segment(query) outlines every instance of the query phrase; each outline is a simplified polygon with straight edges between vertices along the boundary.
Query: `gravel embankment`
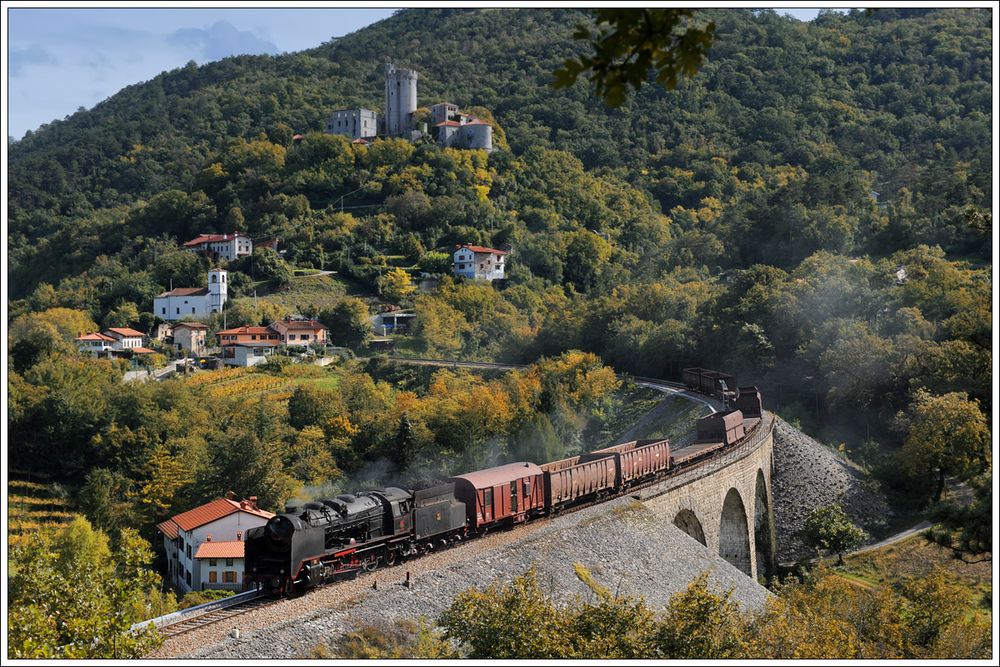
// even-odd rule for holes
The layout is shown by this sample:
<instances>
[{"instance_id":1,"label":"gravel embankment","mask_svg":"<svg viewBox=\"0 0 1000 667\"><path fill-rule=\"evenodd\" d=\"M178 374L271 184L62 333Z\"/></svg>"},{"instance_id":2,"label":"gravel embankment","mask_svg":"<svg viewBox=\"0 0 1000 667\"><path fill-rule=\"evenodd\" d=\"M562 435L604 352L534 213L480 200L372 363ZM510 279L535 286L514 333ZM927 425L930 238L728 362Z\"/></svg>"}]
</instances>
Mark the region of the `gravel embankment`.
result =
<instances>
[{"instance_id":1,"label":"gravel embankment","mask_svg":"<svg viewBox=\"0 0 1000 667\"><path fill-rule=\"evenodd\" d=\"M778 418L774 436L775 471L772 490L778 542L778 560L784 562L815 554L803 544L798 534L812 508L838 501L855 523L872 533L877 533L885 528L892 513L889 505L865 474L850 466L832 450Z\"/></svg>"},{"instance_id":2,"label":"gravel embankment","mask_svg":"<svg viewBox=\"0 0 1000 667\"><path fill-rule=\"evenodd\" d=\"M562 602L594 596L574 575L573 563L582 563L606 587L621 594L641 595L652 607L664 607L673 593L685 588L691 579L708 570L717 589L733 589L733 597L747 608L759 608L770 594L762 587L647 508L624 498L488 537L396 567L310 593L170 640L151 657L169 657L232 659L293 659L307 657L312 647L350 629L424 615L432 619L442 611L456 594L471 586L483 586L494 581L506 582L535 565L541 587ZM402 585L407 569L414 575L411 589ZM241 628L239 640L227 636L233 627ZM371 589L377 579L378 591Z\"/></svg>"}]
</instances>

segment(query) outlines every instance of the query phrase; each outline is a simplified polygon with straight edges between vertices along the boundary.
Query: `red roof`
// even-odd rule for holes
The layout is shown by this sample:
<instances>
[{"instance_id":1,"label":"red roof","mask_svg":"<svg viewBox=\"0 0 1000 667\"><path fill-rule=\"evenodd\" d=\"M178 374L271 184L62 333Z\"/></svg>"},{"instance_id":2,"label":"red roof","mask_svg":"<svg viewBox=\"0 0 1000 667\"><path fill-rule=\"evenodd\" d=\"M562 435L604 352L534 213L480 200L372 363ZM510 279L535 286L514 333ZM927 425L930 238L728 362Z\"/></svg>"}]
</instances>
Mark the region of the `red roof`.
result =
<instances>
[{"instance_id":1,"label":"red roof","mask_svg":"<svg viewBox=\"0 0 1000 667\"><path fill-rule=\"evenodd\" d=\"M218 558L244 558L244 541L207 541L200 544L194 556L195 559Z\"/></svg>"},{"instance_id":2,"label":"red roof","mask_svg":"<svg viewBox=\"0 0 1000 667\"><path fill-rule=\"evenodd\" d=\"M324 325L317 321L311 319L309 320L281 320L271 325L281 324L285 326L289 329L301 329L316 330L325 329Z\"/></svg>"},{"instance_id":3,"label":"red roof","mask_svg":"<svg viewBox=\"0 0 1000 667\"><path fill-rule=\"evenodd\" d=\"M465 248L477 253L486 253L498 255L503 255L507 254L506 252L490 248L480 246L465 244L459 244L455 246L456 250L461 248Z\"/></svg>"},{"instance_id":4,"label":"red roof","mask_svg":"<svg viewBox=\"0 0 1000 667\"><path fill-rule=\"evenodd\" d=\"M175 288L175 289L159 294L158 297L181 296L196 296L208 294L208 288Z\"/></svg>"},{"instance_id":5,"label":"red roof","mask_svg":"<svg viewBox=\"0 0 1000 667\"><path fill-rule=\"evenodd\" d=\"M91 333L77 337L75 340L82 341L100 340L112 342L117 340L109 336L103 334L94 332L96 333Z\"/></svg>"},{"instance_id":6,"label":"red roof","mask_svg":"<svg viewBox=\"0 0 1000 667\"><path fill-rule=\"evenodd\" d=\"M460 123L456 121L443 121L436 124L435 123L435 127L447 126L451 127L452 126L456 127L460 126Z\"/></svg>"},{"instance_id":7,"label":"red roof","mask_svg":"<svg viewBox=\"0 0 1000 667\"><path fill-rule=\"evenodd\" d=\"M364 144L366 145L371 143L363 138L359 138L354 140L350 143L355 144Z\"/></svg>"},{"instance_id":8,"label":"red roof","mask_svg":"<svg viewBox=\"0 0 1000 667\"><path fill-rule=\"evenodd\" d=\"M237 328L224 330L218 332L218 335L225 335L246 334L250 335L271 334L276 333L267 327L255 326L243 326Z\"/></svg>"},{"instance_id":9,"label":"red roof","mask_svg":"<svg viewBox=\"0 0 1000 667\"><path fill-rule=\"evenodd\" d=\"M249 502L239 502L223 498L219 498L199 507L174 516L170 520L182 529L188 532L238 511L242 511L262 518L269 519L274 516L272 513L252 507Z\"/></svg>"},{"instance_id":10,"label":"red roof","mask_svg":"<svg viewBox=\"0 0 1000 667\"><path fill-rule=\"evenodd\" d=\"M305 138L305 136L301 134L296 134L291 138L294 140L300 140Z\"/></svg>"},{"instance_id":11,"label":"red roof","mask_svg":"<svg viewBox=\"0 0 1000 667\"><path fill-rule=\"evenodd\" d=\"M208 329L207 325L199 322L182 322L174 325L172 328L175 329L183 327L194 329Z\"/></svg>"},{"instance_id":12,"label":"red roof","mask_svg":"<svg viewBox=\"0 0 1000 667\"><path fill-rule=\"evenodd\" d=\"M178 531L180 527L171 519L169 519L156 525L157 527L163 534L171 539L177 539L179 535Z\"/></svg>"},{"instance_id":13,"label":"red roof","mask_svg":"<svg viewBox=\"0 0 1000 667\"><path fill-rule=\"evenodd\" d=\"M519 462L468 473L450 478L452 480L464 480L470 483L477 489L481 489L509 483L527 476L542 475L542 470L537 464L526 462Z\"/></svg>"},{"instance_id":14,"label":"red roof","mask_svg":"<svg viewBox=\"0 0 1000 667\"><path fill-rule=\"evenodd\" d=\"M225 234L201 234L196 238L184 243L184 247L192 247L208 243L217 242L229 241L239 237L248 238L245 234L235 233L233 235Z\"/></svg>"},{"instance_id":15,"label":"red roof","mask_svg":"<svg viewBox=\"0 0 1000 667\"><path fill-rule=\"evenodd\" d=\"M143 337L145 334L130 328L124 327L119 327L115 328L109 328L104 331L116 333L122 336L129 337Z\"/></svg>"},{"instance_id":16,"label":"red roof","mask_svg":"<svg viewBox=\"0 0 1000 667\"><path fill-rule=\"evenodd\" d=\"M135 348L131 348L131 351L136 354L151 354L155 352L154 350L148 348L142 347L137 347Z\"/></svg>"},{"instance_id":17,"label":"red roof","mask_svg":"<svg viewBox=\"0 0 1000 667\"><path fill-rule=\"evenodd\" d=\"M279 342L271 340L259 340L257 341L251 341L231 342L223 343L220 347L234 347L236 346L253 348L262 347L276 347L281 344Z\"/></svg>"}]
</instances>

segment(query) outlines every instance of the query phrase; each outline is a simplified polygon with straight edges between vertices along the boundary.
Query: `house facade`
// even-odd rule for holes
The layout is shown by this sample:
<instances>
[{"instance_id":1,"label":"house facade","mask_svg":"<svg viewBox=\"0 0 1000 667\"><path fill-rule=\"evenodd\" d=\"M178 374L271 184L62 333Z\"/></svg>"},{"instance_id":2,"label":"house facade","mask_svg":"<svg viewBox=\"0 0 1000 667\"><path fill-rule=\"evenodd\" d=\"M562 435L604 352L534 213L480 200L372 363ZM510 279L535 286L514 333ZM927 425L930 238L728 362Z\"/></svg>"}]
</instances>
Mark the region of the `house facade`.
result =
<instances>
[{"instance_id":1,"label":"house facade","mask_svg":"<svg viewBox=\"0 0 1000 667\"><path fill-rule=\"evenodd\" d=\"M307 346L313 344L327 344L327 329L319 322L315 320L295 320L287 318L272 323L269 328L279 334L282 343L289 346Z\"/></svg>"},{"instance_id":2,"label":"house facade","mask_svg":"<svg viewBox=\"0 0 1000 667\"><path fill-rule=\"evenodd\" d=\"M141 355L151 354L155 351L144 346L146 336L142 332L126 327L112 327L99 332L94 332L82 335L74 339L80 351L88 353L100 358L119 358L124 357L131 358Z\"/></svg>"},{"instance_id":3,"label":"house facade","mask_svg":"<svg viewBox=\"0 0 1000 667\"><path fill-rule=\"evenodd\" d=\"M470 279L491 281L505 279L505 258L507 252L486 247L464 244L456 246L453 257L453 274Z\"/></svg>"},{"instance_id":4,"label":"house facade","mask_svg":"<svg viewBox=\"0 0 1000 667\"><path fill-rule=\"evenodd\" d=\"M211 258L229 261L233 261L242 257L251 255L253 251L253 244L251 238L238 232L233 234L201 234L197 237L183 244L184 249L193 252L200 252L208 254Z\"/></svg>"},{"instance_id":5,"label":"house facade","mask_svg":"<svg viewBox=\"0 0 1000 667\"><path fill-rule=\"evenodd\" d=\"M163 537L163 543L167 561L167 579L181 595L194 590L222 589L227 590L244 590L244 577L242 548L232 543L242 543L248 529L264 525L274 515L257 507L256 496L247 500L237 501L233 498L220 498L186 512L176 515L156 526ZM208 544L212 546L201 549Z\"/></svg>"},{"instance_id":6,"label":"house facade","mask_svg":"<svg viewBox=\"0 0 1000 667\"><path fill-rule=\"evenodd\" d=\"M224 269L214 268L208 272L208 287L202 288L177 288L160 294L154 298L154 314L166 321L174 321L186 317L198 318L221 312L228 299L227 273Z\"/></svg>"},{"instance_id":7,"label":"house facade","mask_svg":"<svg viewBox=\"0 0 1000 667\"><path fill-rule=\"evenodd\" d=\"M253 366L264 363L271 357L278 346L276 342L262 341L250 343L234 343L222 345L221 357L225 365L244 367Z\"/></svg>"},{"instance_id":8,"label":"house facade","mask_svg":"<svg viewBox=\"0 0 1000 667\"><path fill-rule=\"evenodd\" d=\"M340 135L355 139L371 138L377 135L377 113L368 109L357 108L355 109L347 109L334 111L325 126L326 133Z\"/></svg>"},{"instance_id":9,"label":"house facade","mask_svg":"<svg viewBox=\"0 0 1000 667\"><path fill-rule=\"evenodd\" d=\"M198 356L202 356L206 353L207 347L207 338L208 328L205 324L198 322L182 322L173 326L171 333L174 348L178 351L187 350L192 354Z\"/></svg>"}]
</instances>

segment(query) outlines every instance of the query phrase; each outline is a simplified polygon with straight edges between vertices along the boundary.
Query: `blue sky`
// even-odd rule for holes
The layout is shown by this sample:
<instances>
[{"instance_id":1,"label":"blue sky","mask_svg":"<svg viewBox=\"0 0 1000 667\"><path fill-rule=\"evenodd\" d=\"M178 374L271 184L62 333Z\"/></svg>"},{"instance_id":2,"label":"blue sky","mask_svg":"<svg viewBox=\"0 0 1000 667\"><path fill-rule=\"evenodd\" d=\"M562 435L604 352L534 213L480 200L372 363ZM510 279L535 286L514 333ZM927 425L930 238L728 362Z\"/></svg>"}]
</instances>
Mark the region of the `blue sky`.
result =
<instances>
[{"instance_id":1,"label":"blue sky","mask_svg":"<svg viewBox=\"0 0 1000 667\"><path fill-rule=\"evenodd\" d=\"M80 107L90 108L128 85L148 80L161 72L182 66L191 60L201 64L232 55L292 52L314 47L335 36L342 36L391 15L394 9L216 9L212 8L128 9L48 9L8 8L8 136L19 138L40 125L70 115ZM819 10L779 10L801 20L811 20Z\"/></svg>"}]
</instances>

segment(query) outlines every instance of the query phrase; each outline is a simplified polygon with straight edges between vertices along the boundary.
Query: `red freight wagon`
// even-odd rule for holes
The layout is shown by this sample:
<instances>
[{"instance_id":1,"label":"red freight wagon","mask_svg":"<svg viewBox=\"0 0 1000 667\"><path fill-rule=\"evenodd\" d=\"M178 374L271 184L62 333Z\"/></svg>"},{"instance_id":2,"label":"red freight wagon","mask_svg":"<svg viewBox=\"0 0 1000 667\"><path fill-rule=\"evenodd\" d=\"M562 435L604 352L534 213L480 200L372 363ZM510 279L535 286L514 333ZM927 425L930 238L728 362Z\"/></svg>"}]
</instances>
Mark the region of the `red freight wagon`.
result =
<instances>
[{"instance_id":1,"label":"red freight wagon","mask_svg":"<svg viewBox=\"0 0 1000 667\"><path fill-rule=\"evenodd\" d=\"M469 525L478 530L504 523L508 524L522 522L532 515L544 513L544 477L541 469L534 463L520 462L468 473L450 478L446 481L455 483L455 497L466 504Z\"/></svg>"},{"instance_id":2,"label":"red freight wagon","mask_svg":"<svg viewBox=\"0 0 1000 667\"><path fill-rule=\"evenodd\" d=\"M633 441L613 446L584 455L584 459L591 460L610 455L615 458L617 470L617 486L623 487L645 479L653 477L668 470L670 466L670 448L668 439L661 440L645 440Z\"/></svg>"},{"instance_id":3,"label":"red freight wagon","mask_svg":"<svg viewBox=\"0 0 1000 667\"><path fill-rule=\"evenodd\" d=\"M733 444L745 436L743 412L737 410L723 412L717 412L697 420L696 426L698 442L722 442L727 445Z\"/></svg>"},{"instance_id":4,"label":"red freight wagon","mask_svg":"<svg viewBox=\"0 0 1000 667\"><path fill-rule=\"evenodd\" d=\"M547 510L551 511L581 498L595 496L606 490L613 490L616 482L616 463L614 457L609 455L602 458L586 461L580 456L540 465L545 477L545 501Z\"/></svg>"}]
</instances>

